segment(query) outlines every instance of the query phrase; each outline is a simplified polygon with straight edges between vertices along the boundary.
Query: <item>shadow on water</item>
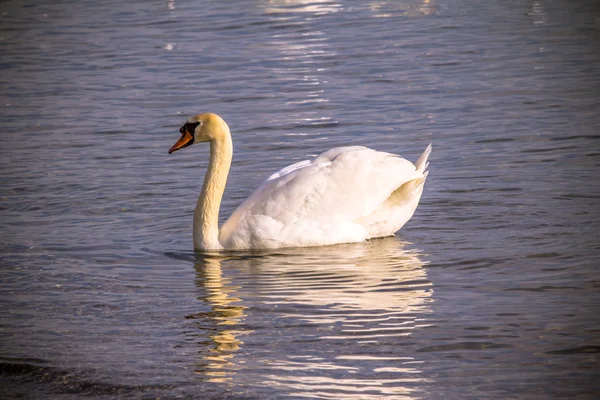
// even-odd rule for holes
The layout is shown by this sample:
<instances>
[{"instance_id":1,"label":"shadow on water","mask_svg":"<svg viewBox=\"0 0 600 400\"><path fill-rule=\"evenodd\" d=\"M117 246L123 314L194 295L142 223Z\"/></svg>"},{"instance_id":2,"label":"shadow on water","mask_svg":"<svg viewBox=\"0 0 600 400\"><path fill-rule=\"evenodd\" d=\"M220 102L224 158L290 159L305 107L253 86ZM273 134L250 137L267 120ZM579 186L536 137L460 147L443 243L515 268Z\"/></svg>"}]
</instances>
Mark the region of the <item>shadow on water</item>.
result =
<instances>
[{"instance_id":1,"label":"shadow on water","mask_svg":"<svg viewBox=\"0 0 600 400\"><path fill-rule=\"evenodd\" d=\"M195 330L186 333L195 342L197 354L195 370L202 381L238 384L236 374L242 370L244 379L253 374L252 383L300 396L327 396L342 391L347 398L387 395L408 396L419 382L418 360L400 354L396 348L407 340L424 315L430 312L432 289L418 252L394 237L362 243L303 249L286 249L274 251L219 254L195 253L194 258L200 311L185 318L195 320ZM191 260L191 254L169 253L170 257ZM346 346L347 340L352 340L358 346Z\"/></svg>"},{"instance_id":2,"label":"shadow on water","mask_svg":"<svg viewBox=\"0 0 600 400\"><path fill-rule=\"evenodd\" d=\"M54 367L47 361L39 359L11 358L0 357L0 385L6 398L48 398L48 393L65 398L80 398L80 396L110 398L114 396L125 397L131 396L137 398L141 395L154 396L171 388L170 385L126 385L100 381L95 378L96 372L92 370L86 371L79 371Z\"/></svg>"}]
</instances>

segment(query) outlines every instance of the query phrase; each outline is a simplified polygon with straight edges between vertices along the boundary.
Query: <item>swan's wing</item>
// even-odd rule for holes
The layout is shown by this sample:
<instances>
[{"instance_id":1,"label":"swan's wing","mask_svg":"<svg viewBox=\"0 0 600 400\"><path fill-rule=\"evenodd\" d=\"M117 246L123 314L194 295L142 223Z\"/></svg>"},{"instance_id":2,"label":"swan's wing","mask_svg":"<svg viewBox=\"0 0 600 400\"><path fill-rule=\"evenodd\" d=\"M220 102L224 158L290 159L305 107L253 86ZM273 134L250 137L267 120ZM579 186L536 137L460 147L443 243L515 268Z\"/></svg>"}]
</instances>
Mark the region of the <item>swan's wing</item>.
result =
<instances>
[{"instance_id":1,"label":"swan's wing","mask_svg":"<svg viewBox=\"0 0 600 400\"><path fill-rule=\"evenodd\" d=\"M311 164L311 160L304 160L283 168L270 176L265 180L268 181L276 179L288 174L294 171L305 167Z\"/></svg>"},{"instance_id":2,"label":"swan's wing","mask_svg":"<svg viewBox=\"0 0 600 400\"><path fill-rule=\"evenodd\" d=\"M307 227L312 223L313 229L347 222L352 223L370 214L390 196L401 185L421 175L412 163L399 156L358 146L333 148L312 160L303 161L284 168L269 177L256 191L237 208L221 228L220 240L225 241L238 234L244 236L243 240L249 240L248 235L261 235L276 237L283 233L278 231L296 224L302 224Z\"/></svg>"}]
</instances>

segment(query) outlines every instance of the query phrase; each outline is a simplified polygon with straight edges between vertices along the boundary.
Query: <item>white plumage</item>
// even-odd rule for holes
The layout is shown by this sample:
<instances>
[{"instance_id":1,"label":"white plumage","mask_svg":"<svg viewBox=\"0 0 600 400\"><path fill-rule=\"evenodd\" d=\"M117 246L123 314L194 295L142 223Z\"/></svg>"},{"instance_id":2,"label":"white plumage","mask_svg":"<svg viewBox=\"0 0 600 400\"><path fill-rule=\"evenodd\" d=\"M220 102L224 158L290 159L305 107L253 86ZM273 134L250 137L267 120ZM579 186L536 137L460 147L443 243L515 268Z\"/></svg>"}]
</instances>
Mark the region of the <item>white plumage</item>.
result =
<instances>
[{"instance_id":1,"label":"white plumage","mask_svg":"<svg viewBox=\"0 0 600 400\"><path fill-rule=\"evenodd\" d=\"M273 174L237 208L219 230L214 226L218 217L218 204L214 215L214 202L220 203L231 159L232 149L229 145L229 154L215 154L227 152L227 142L231 143L229 129L223 120L214 114L201 114L189 119L182 129L182 139L171 148L170 152L199 141L211 141L211 159L195 214L194 229L194 247L201 249L255 249L314 246L361 241L372 238L392 235L411 218L419 202L427 174L428 159L432 145L428 146L415 165L400 156L359 146L340 147L331 149L314 158L288 166ZM197 124L193 132L188 132L186 127L191 128ZM218 146L217 141L225 142Z\"/></svg>"}]
</instances>

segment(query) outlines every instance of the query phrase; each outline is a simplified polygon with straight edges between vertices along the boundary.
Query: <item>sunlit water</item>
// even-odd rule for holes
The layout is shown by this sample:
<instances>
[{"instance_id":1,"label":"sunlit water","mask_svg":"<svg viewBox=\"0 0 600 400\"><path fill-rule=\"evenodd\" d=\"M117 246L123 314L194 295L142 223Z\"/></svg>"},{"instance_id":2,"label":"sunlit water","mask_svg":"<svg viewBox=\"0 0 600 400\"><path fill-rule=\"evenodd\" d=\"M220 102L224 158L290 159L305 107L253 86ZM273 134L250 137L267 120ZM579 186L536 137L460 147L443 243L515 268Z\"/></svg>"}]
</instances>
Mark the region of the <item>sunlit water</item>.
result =
<instances>
[{"instance_id":1,"label":"sunlit water","mask_svg":"<svg viewBox=\"0 0 600 400\"><path fill-rule=\"evenodd\" d=\"M75 399L150 398L231 399L282 398L363 399L596 398L600 396L599 168L600 164L600 14L594 1L242 1L26 2L13 0L0 3L0 184L0 397ZM207 147L198 146L166 155L186 117L202 111L219 112L234 132L234 160L222 210L223 219L271 172L337 145L360 144L404 155L413 162L432 141L431 171L420 206L412 220L393 238L335 247L210 255L191 251L191 217L207 162Z\"/></svg>"}]
</instances>

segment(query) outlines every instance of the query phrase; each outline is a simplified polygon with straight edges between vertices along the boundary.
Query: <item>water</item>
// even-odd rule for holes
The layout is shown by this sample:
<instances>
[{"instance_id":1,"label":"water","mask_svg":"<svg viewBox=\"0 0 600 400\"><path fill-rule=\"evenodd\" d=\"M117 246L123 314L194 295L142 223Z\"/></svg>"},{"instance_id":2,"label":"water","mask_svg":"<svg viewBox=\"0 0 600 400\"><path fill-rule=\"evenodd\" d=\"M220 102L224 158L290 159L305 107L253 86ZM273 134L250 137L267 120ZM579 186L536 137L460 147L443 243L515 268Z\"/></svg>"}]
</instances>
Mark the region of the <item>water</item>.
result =
<instances>
[{"instance_id":1,"label":"water","mask_svg":"<svg viewBox=\"0 0 600 400\"><path fill-rule=\"evenodd\" d=\"M110 1L14 2L0 3L1 98L0 195L0 381L4 398L104 399L149 398L498 399L599 398L600 336L599 228L600 14L594 1L308 1ZM200 146L166 155L186 117L202 111L217 112L227 120L234 134L234 161L222 209L223 219L273 171L337 145L360 144L404 155L414 161L430 141L434 144L430 175L416 216L394 237L358 244L214 256L192 252L191 227L193 209L207 162L207 148Z\"/></svg>"}]
</instances>

